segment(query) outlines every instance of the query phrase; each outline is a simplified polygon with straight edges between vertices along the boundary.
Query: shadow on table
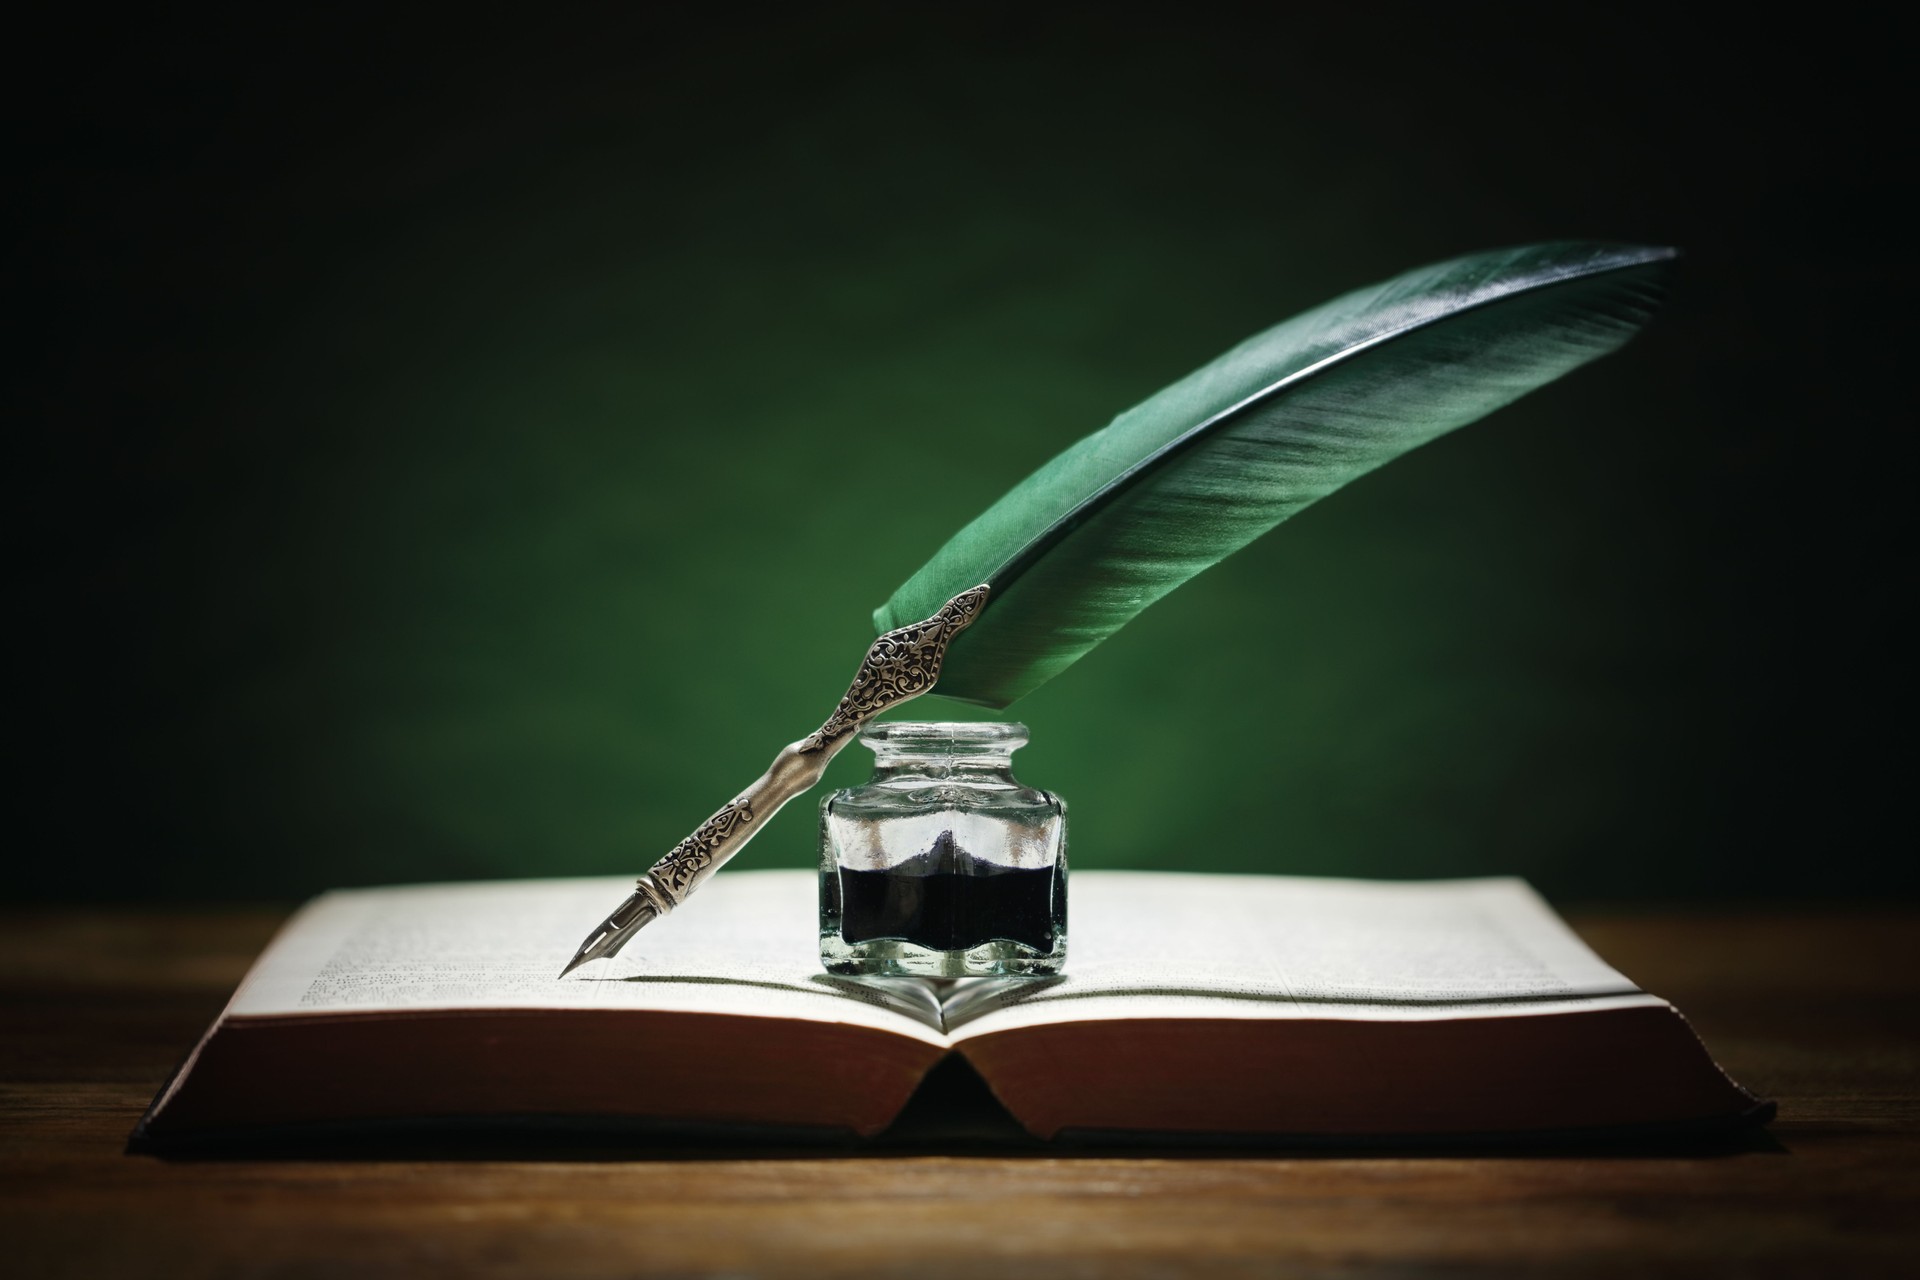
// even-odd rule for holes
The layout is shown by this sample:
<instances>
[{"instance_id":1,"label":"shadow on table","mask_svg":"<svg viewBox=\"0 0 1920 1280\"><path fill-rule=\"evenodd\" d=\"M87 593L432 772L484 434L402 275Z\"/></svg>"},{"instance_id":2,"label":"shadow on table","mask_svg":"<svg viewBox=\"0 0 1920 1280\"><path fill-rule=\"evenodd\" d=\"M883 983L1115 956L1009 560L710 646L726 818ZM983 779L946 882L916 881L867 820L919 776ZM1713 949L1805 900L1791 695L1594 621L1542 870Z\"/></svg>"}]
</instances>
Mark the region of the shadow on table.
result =
<instances>
[{"instance_id":1,"label":"shadow on table","mask_svg":"<svg viewBox=\"0 0 1920 1280\"><path fill-rule=\"evenodd\" d=\"M869 1140L831 1129L733 1125L668 1125L657 1122L560 1117L458 1119L287 1127L156 1142L136 1136L127 1152L172 1160L533 1161L637 1161L912 1157L934 1155L1065 1158L1090 1157L1335 1159L1361 1157L1432 1158L1690 1158L1789 1153L1763 1126L1772 1118L1771 1104L1742 1124L1705 1129L1613 1130L1562 1134L1421 1140L1223 1135L1198 1138L1191 1134L1069 1133L1049 1142L1032 1137L1001 1107L975 1069L956 1055L934 1067L890 1129Z\"/></svg>"}]
</instances>

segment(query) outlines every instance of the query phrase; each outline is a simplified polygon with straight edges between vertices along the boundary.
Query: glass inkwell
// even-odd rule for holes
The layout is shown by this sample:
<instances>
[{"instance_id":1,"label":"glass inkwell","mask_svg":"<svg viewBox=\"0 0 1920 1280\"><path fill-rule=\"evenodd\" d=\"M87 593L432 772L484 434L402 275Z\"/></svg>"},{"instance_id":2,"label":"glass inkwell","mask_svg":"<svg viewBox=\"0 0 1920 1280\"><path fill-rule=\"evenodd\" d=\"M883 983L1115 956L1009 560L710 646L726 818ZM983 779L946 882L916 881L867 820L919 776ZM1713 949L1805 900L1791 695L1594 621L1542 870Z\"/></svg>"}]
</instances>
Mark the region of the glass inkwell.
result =
<instances>
[{"instance_id":1,"label":"glass inkwell","mask_svg":"<svg viewBox=\"0 0 1920 1280\"><path fill-rule=\"evenodd\" d=\"M1060 972L1066 954L1066 805L1057 795L1023 786L1011 773L1011 754L1029 740L1024 724L897 722L868 726L858 739L875 753L875 772L865 785L835 792L821 806L820 954L828 972L851 975L913 975L942 978L996 975L1047 975Z\"/></svg>"}]
</instances>

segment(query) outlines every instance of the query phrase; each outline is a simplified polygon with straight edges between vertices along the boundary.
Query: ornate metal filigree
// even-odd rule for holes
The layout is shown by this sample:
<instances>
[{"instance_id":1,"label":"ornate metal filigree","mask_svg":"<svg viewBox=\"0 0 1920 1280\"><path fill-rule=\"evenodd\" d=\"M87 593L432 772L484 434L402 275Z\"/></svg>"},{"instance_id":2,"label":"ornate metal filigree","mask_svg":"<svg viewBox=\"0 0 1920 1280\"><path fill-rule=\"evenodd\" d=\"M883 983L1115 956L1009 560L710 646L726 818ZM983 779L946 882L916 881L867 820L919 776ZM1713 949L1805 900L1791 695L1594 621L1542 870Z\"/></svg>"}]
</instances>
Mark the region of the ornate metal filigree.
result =
<instances>
[{"instance_id":1,"label":"ornate metal filigree","mask_svg":"<svg viewBox=\"0 0 1920 1280\"><path fill-rule=\"evenodd\" d=\"M953 638L969 625L984 606L990 589L983 584L953 597L930 618L883 634L870 646L850 688L826 723L796 747L803 753L818 752L850 734L891 705L929 691L937 681L947 647Z\"/></svg>"},{"instance_id":2,"label":"ornate metal filigree","mask_svg":"<svg viewBox=\"0 0 1920 1280\"><path fill-rule=\"evenodd\" d=\"M722 847L732 839L737 829L753 822L755 816L749 796L741 796L720 809L651 868L648 874L659 887L669 894L675 903L685 896L699 874L711 864Z\"/></svg>"},{"instance_id":3,"label":"ornate metal filigree","mask_svg":"<svg viewBox=\"0 0 1920 1280\"><path fill-rule=\"evenodd\" d=\"M591 959L614 955L645 924L672 910L724 863L789 800L815 785L836 753L863 724L887 708L933 689L950 642L974 620L986 603L990 588L983 585L958 594L928 619L886 633L871 644L846 695L819 730L783 750L763 777L710 817L641 876L634 894L585 941L567 971Z\"/></svg>"}]
</instances>

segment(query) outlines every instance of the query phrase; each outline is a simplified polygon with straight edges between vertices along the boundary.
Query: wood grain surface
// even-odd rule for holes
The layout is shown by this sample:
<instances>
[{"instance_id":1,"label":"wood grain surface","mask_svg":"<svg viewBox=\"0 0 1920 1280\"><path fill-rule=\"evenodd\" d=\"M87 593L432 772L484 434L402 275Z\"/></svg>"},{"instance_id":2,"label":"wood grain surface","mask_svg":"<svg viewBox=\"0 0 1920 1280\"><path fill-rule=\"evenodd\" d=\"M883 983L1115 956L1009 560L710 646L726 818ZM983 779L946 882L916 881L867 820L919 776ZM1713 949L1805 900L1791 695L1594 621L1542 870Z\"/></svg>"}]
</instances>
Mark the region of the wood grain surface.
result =
<instances>
[{"instance_id":1,"label":"wood grain surface","mask_svg":"<svg viewBox=\"0 0 1920 1280\"><path fill-rule=\"evenodd\" d=\"M915 1137L912 1123L890 1145L842 1150L672 1146L589 1140L518 1147L464 1143L187 1160L125 1154L126 1137L158 1085L194 1041L282 916L278 911L112 910L0 914L0 1273L21 1276L767 1276L1062 1277L1474 1274L1913 1275L1920 1235L1920 910L1588 914L1573 921L1600 953L1645 987L1678 1002L1730 1073L1781 1106L1770 1133L1732 1146L1506 1153L1066 1150L1008 1142Z\"/></svg>"}]
</instances>

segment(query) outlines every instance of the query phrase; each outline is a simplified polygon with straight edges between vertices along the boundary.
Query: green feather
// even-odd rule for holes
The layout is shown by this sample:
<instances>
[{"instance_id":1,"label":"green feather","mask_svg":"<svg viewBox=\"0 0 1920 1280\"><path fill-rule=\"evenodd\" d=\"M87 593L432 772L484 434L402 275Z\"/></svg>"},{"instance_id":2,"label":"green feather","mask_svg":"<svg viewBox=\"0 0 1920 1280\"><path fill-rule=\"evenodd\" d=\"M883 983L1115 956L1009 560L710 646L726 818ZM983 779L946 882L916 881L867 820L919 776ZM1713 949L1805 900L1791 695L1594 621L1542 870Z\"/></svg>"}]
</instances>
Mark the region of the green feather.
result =
<instances>
[{"instance_id":1,"label":"green feather","mask_svg":"<svg viewBox=\"0 0 1920 1280\"><path fill-rule=\"evenodd\" d=\"M1058 674L1170 591L1337 488L1429 440L1465 425L1626 342L1660 302L1674 253L1671 249L1555 243L1471 255L1420 269L1345 296L1269 329L1115 419L1045 464L952 538L874 614L880 632L927 617L958 592L984 582L993 588L987 607L948 651L937 693L1001 708Z\"/></svg>"}]
</instances>

